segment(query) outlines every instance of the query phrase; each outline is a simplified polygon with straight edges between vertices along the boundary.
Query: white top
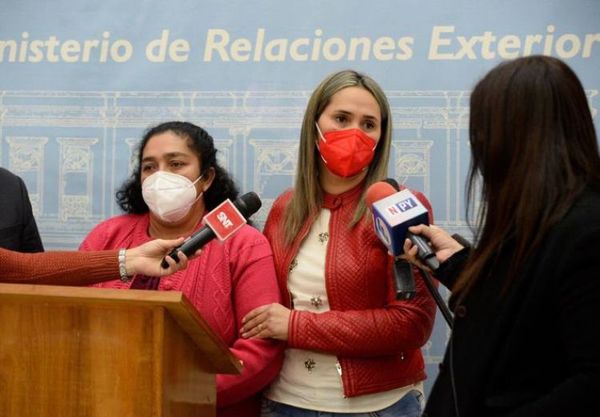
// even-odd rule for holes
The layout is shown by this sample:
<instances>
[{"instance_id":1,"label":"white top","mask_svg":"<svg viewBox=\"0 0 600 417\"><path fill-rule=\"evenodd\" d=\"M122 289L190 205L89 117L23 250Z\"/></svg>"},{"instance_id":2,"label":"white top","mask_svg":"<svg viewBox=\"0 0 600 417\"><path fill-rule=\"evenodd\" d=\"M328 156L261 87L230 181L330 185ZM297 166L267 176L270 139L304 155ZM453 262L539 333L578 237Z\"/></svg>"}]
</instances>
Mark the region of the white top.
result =
<instances>
[{"instance_id":1,"label":"white top","mask_svg":"<svg viewBox=\"0 0 600 417\"><path fill-rule=\"evenodd\" d=\"M372 412L388 407L402 398L405 394L414 389L424 392L422 382L409 386L378 393L349 398L344 397L341 375L343 371L336 356L325 353L300 349L287 348L285 352L283 367L278 377L264 395L271 400L302 408L329 412L352 413ZM324 274L329 232L330 211L323 208L310 230L290 268L288 279L288 288L291 294L294 310L322 313L330 309L326 290Z\"/></svg>"}]
</instances>

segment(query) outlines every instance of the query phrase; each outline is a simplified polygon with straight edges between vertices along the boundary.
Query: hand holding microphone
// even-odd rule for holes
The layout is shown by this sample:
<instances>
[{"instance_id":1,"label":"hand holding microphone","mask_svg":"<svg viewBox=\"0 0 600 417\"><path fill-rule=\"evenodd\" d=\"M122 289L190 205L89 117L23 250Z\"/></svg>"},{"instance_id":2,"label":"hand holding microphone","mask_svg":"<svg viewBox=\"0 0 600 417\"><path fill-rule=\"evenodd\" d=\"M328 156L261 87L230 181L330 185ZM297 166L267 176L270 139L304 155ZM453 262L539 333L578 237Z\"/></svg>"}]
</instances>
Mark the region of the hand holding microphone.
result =
<instances>
[{"instance_id":1,"label":"hand holding microphone","mask_svg":"<svg viewBox=\"0 0 600 417\"><path fill-rule=\"evenodd\" d=\"M260 199L257 194L253 192L249 192L238 198L233 203L228 199L215 208L204 217L205 226L192 235L181 245L172 250L169 254L177 263L179 259L177 254L180 250L188 257L192 256L195 252L216 237L220 240L223 241L230 237L246 223L249 217L259 210L262 204ZM160 265L164 268L169 268L169 264L165 258Z\"/></svg>"},{"instance_id":2,"label":"hand holding microphone","mask_svg":"<svg viewBox=\"0 0 600 417\"><path fill-rule=\"evenodd\" d=\"M416 290L411 263L402 258L407 258L420 267L423 261L432 271L439 267L439 262L433 249L425 238L434 239L433 247L437 245L440 250L447 250L449 255L451 251L463 247L457 241L435 226L429 226L429 215L428 211L414 194L407 189L399 190L399 186L393 178L388 180L376 183L369 187L366 194L366 200L372 210L375 230L378 236L387 247L389 252L394 258L394 273L396 288L396 298L406 300L412 298L416 294ZM427 271L423 270L423 281L431 295L434 299L450 328L454 325L452 315L436 287L431 276ZM421 262L415 262L418 257ZM419 235L421 232L425 237Z\"/></svg>"},{"instance_id":3,"label":"hand holding microphone","mask_svg":"<svg viewBox=\"0 0 600 417\"><path fill-rule=\"evenodd\" d=\"M389 252L395 257L403 254L406 237L417 247L419 259L433 270L439 268L439 263L432 249L424 238L410 231L409 227L422 224L429 225L428 211L413 193L406 189L400 190L395 180L389 179L374 184L367 190L366 199L372 209L375 229L380 238L388 248Z\"/></svg>"},{"instance_id":4,"label":"hand holding microphone","mask_svg":"<svg viewBox=\"0 0 600 417\"><path fill-rule=\"evenodd\" d=\"M441 228L433 225L419 225L409 227L409 232L417 236L422 236L430 242L436 257L439 262L443 262L457 252L464 248L468 244L465 242L461 243L462 237L455 235L451 236ZM404 257L412 263L420 263L417 259L418 249L408 237L403 245L404 253Z\"/></svg>"},{"instance_id":5,"label":"hand holding microphone","mask_svg":"<svg viewBox=\"0 0 600 417\"><path fill-rule=\"evenodd\" d=\"M412 298L416 293L416 289L412 266L406 260L399 257L403 252L404 240L408 238L415 243L420 250L419 254L422 260L430 265L435 269L438 265L435 255L425 240L419 236L411 233L408 229L411 225L428 223L428 211L414 195L407 188L399 192L399 186L394 179L389 179L384 182L378 182L369 187L366 194L367 204L372 208L374 227L377 235L387 247L389 252L394 258L394 274L396 290L396 298L407 300Z\"/></svg>"}]
</instances>

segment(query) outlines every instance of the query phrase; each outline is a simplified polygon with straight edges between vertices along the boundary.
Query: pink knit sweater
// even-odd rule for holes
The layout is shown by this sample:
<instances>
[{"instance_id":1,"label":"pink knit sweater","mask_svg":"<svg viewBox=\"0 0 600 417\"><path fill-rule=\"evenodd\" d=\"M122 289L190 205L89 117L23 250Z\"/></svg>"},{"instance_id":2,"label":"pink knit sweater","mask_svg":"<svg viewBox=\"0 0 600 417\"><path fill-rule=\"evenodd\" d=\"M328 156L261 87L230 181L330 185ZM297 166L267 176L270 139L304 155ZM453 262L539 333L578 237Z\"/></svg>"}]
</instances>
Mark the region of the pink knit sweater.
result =
<instances>
[{"instance_id":1,"label":"pink knit sweater","mask_svg":"<svg viewBox=\"0 0 600 417\"><path fill-rule=\"evenodd\" d=\"M190 262L186 269L161 279L158 290L180 291L185 294L216 333L221 336L234 355L243 361L244 367L241 375L217 375L217 398L218 416L259 416L259 393L278 374L281 364L283 346L276 342L260 339L244 339L240 337L241 319L251 310L264 304L281 302L277 285L271 249L267 240L260 232L249 226L245 226L223 243L214 240L204 246L200 256ZM93 229L79 247L85 251L137 246L151 239L147 233L149 222L149 214L117 216L102 222ZM96 285L105 288L129 288L130 284L115 280Z\"/></svg>"}]
</instances>

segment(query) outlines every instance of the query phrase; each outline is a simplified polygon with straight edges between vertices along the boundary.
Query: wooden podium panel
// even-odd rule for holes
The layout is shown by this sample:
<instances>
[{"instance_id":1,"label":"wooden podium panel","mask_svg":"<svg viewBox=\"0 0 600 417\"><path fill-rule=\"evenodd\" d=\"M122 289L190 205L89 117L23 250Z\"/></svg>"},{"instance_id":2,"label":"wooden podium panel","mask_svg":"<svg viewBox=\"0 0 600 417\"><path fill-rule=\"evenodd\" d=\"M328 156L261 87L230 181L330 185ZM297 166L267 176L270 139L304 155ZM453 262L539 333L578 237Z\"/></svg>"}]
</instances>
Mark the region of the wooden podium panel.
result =
<instances>
[{"instance_id":1,"label":"wooden podium panel","mask_svg":"<svg viewBox=\"0 0 600 417\"><path fill-rule=\"evenodd\" d=\"M0 417L47 417L172 416L210 416L215 414L215 373L239 373L241 365L180 292L170 292L135 290L112 290L92 288L0 284Z\"/></svg>"}]
</instances>

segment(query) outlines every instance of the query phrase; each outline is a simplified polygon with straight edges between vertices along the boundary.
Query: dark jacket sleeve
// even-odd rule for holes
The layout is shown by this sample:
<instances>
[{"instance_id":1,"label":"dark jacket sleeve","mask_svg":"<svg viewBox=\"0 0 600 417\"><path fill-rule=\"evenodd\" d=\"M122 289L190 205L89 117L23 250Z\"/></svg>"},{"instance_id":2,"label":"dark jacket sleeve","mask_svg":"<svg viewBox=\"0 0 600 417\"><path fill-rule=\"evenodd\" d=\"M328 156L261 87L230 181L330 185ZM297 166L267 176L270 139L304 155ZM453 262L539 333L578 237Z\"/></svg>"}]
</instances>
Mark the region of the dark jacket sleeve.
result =
<instances>
[{"instance_id":1,"label":"dark jacket sleeve","mask_svg":"<svg viewBox=\"0 0 600 417\"><path fill-rule=\"evenodd\" d=\"M26 186L21 178L4 169L0 168L0 247L21 252L40 252L44 250L34 217Z\"/></svg>"},{"instance_id":2,"label":"dark jacket sleeve","mask_svg":"<svg viewBox=\"0 0 600 417\"><path fill-rule=\"evenodd\" d=\"M453 255L441 264L434 274L436 278L446 287L451 291L470 254L470 248L466 247Z\"/></svg>"},{"instance_id":3,"label":"dark jacket sleeve","mask_svg":"<svg viewBox=\"0 0 600 417\"><path fill-rule=\"evenodd\" d=\"M21 194L21 201L23 217L23 225L21 243L21 252L40 252L44 251L43 245L41 239L33 213L31 204L26 186L20 177L19 179Z\"/></svg>"}]
</instances>

